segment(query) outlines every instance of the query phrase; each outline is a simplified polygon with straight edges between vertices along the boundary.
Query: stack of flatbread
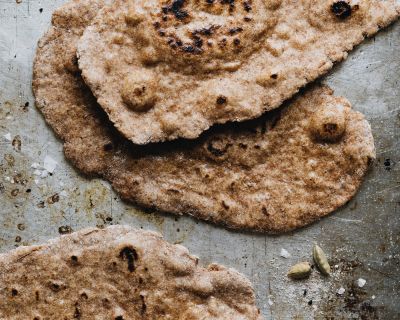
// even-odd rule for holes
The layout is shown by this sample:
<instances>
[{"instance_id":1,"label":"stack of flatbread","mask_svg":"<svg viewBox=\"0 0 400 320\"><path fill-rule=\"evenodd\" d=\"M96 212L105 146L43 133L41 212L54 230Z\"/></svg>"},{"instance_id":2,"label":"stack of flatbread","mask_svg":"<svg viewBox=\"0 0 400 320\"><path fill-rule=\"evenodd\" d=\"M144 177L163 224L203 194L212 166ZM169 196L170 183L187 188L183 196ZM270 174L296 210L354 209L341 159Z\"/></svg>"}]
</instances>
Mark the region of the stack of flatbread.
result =
<instances>
[{"instance_id":1,"label":"stack of flatbread","mask_svg":"<svg viewBox=\"0 0 400 320\"><path fill-rule=\"evenodd\" d=\"M344 59L352 48L399 17L400 7L394 0L381 1L363 0L356 1L215 0L72 0L54 12L50 29L39 42L34 67L33 87L38 107L48 123L64 142L65 156L83 173L108 179L122 198L140 205L176 214L187 214L231 228L274 233L285 232L308 224L330 213L347 202L356 193L369 166L376 156L370 126L362 114L353 110L346 98L334 96L329 88L317 85L306 85L331 69L334 63Z\"/></svg>"},{"instance_id":2,"label":"stack of flatbread","mask_svg":"<svg viewBox=\"0 0 400 320\"><path fill-rule=\"evenodd\" d=\"M34 65L33 87L37 105L48 123L63 141L66 157L83 173L108 179L122 198L143 206L177 214L187 214L231 228L273 233L285 232L306 225L330 213L347 202L357 191L375 155L371 129L363 115L353 109L345 98L335 96L330 88L316 84L308 84L331 69L334 63L344 59L353 47L392 22L400 15L400 6L394 1L350 0L344 1L308 0L72 0L54 12L50 29L39 42ZM21 248L0 256L0 319L181 319L258 320L262 318L255 304L254 291L246 278L233 270L214 264L206 268L198 266L198 260L183 247L169 244L153 233L117 226L103 230L91 229L65 236L40 246Z\"/></svg>"}]
</instances>

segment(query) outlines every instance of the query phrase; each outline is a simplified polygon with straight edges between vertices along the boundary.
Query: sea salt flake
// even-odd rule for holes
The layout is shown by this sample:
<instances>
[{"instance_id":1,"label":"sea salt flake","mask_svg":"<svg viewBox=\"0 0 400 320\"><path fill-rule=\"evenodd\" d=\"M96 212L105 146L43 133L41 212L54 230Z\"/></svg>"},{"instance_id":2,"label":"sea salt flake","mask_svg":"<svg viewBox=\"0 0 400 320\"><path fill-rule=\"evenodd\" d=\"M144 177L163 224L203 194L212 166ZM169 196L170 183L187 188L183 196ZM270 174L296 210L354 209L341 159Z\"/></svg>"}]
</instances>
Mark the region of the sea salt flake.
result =
<instances>
[{"instance_id":1,"label":"sea salt flake","mask_svg":"<svg viewBox=\"0 0 400 320\"><path fill-rule=\"evenodd\" d=\"M280 256L284 258L286 258L286 259L291 257L291 255L287 250L282 248L280 252Z\"/></svg>"},{"instance_id":2,"label":"sea salt flake","mask_svg":"<svg viewBox=\"0 0 400 320\"><path fill-rule=\"evenodd\" d=\"M374 294L371 298L374 300L376 297Z\"/></svg>"},{"instance_id":3,"label":"sea salt flake","mask_svg":"<svg viewBox=\"0 0 400 320\"><path fill-rule=\"evenodd\" d=\"M346 290L342 287L337 290L337 294L342 295L344 294Z\"/></svg>"},{"instance_id":4,"label":"sea salt flake","mask_svg":"<svg viewBox=\"0 0 400 320\"><path fill-rule=\"evenodd\" d=\"M9 141L13 140L12 139L11 135L12 134L8 133L4 135L4 138Z\"/></svg>"},{"instance_id":5,"label":"sea salt flake","mask_svg":"<svg viewBox=\"0 0 400 320\"><path fill-rule=\"evenodd\" d=\"M59 194L64 197L67 197L68 195L68 193L64 190L59 193Z\"/></svg>"},{"instance_id":6,"label":"sea salt flake","mask_svg":"<svg viewBox=\"0 0 400 320\"><path fill-rule=\"evenodd\" d=\"M366 284L366 280L361 278L360 277L357 281L357 283L358 287L362 288Z\"/></svg>"},{"instance_id":7,"label":"sea salt flake","mask_svg":"<svg viewBox=\"0 0 400 320\"><path fill-rule=\"evenodd\" d=\"M41 166L37 163L35 161L33 164L32 162L31 168L36 169L37 169Z\"/></svg>"},{"instance_id":8,"label":"sea salt flake","mask_svg":"<svg viewBox=\"0 0 400 320\"><path fill-rule=\"evenodd\" d=\"M47 170L43 170L41 173L40 177L43 179L47 177L49 172Z\"/></svg>"},{"instance_id":9,"label":"sea salt flake","mask_svg":"<svg viewBox=\"0 0 400 320\"><path fill-rule=\"evenodd\" d=\"M53 173L57 165L57 163L54 159L49 156L46 156L44 159L44 163L43 168L49 173Z\"/></svg>"},{"instance_id":10,"label":"sea salt flake","mask_svg":"<svg viewBox=\"0 0 400 320\"><path fill-rule=\"evenodd\" d=\"M36 169L33 171L33 174L36 176L41 176L42 172L40 170Z\"/></svg>"},{"instance_id":11,"label":"sea salt flake","mask_svg":"<svg viewBox=\"0 0 400 320\"><path fill-rule=\"evenodd\" d=\"M271 307L274 303L269 297L268 299L268 303Z\"/></svg>"}]
</instances>

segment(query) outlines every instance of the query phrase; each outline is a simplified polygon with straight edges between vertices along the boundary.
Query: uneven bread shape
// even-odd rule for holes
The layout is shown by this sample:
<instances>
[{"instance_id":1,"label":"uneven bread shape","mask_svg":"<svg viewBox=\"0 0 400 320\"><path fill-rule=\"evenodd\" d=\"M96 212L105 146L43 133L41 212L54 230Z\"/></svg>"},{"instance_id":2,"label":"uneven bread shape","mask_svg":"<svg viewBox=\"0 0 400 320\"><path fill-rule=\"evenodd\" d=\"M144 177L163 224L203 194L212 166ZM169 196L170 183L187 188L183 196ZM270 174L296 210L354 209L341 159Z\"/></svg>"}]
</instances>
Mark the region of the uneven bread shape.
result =
<instances>
[{"instance_id":1,"label":"uneven bread shape","mask_svg":"<svg viewBox=\"0 0 400 320\"><path fill-rule=\"evenodd\" d=\"M19 248L10 252L0 255L0 318L5 319L109 319L123 320L144 319L180 319L261 320L262 316L256 306L254 292L250 282L242 275L236 271L213 263L206 268L198 266L198 258L189 254L185 247L168 243L157 233L135 229L127 226L112 226L105 229L87 229L50 241L44 245Z\"/></svg>"},{"instance_id":2,"label":"uneven bread shape","mask_svg":"<svg viewBox=\"0 0 400 320\"><path fill-rule=\"evenodd\" d=\"M81 20L83 11L98 8L93 1L81 0L72 2L55 12L52 27L40 41L35 61L33 86L37 105L49 124L64 142L65 155L78 168L86 174L101 176L110 181L115 189L123 198L143 206L177 214L186 214L231 228L274 233L286 232L306 225L332 212L347 202L357 191L375 153L370 127L363 115L350 109L349 103L345 99L333 96L331 90L325 87L313 87L286 106L269 113L256 120L214 128L194 141L178 140L173 142L144 146L136 146L120 136L116 131L83 83L74 60L75 46L85 27ZM67 12L72 25L57 24Z\"/></svg>"},{"instance_id":3,"label":"uneven bread shape","mask_svg":"<svg viewBox=\"0 0 400 320\"><path fill-rule=\"evenodd\" d=\"M213 124L256 118L264 112L278 107L305 85L331 69L334 62L343 60L354 46L395 20L400 15L400 8L394 0L383 1L369 0L352 1L314 0L291 1L239 0L154 0L148 1L118 0L102 9L91 26L86 29L78 46L79 63L83 77L117 129L126 137L136 144L172 140L181 137L194 139Z\"/></svg>"}]
</instances>

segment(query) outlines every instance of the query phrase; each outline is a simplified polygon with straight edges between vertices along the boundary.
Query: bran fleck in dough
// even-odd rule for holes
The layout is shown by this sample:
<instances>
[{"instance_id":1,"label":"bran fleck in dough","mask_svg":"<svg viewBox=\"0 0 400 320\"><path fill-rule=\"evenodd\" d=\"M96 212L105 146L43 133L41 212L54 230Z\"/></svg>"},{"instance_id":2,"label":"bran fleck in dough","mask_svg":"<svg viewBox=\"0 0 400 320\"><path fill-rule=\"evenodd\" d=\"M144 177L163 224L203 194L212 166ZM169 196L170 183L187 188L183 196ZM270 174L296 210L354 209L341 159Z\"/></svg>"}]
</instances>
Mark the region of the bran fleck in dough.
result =
<instances>
[{"instance_id":1,"label":"bran fleck in dough","mask_svg":"<svg viewBox=\"0 0 400 320\"><path fill-rule=\"evenodd\" d=\"M85 31L78 45L79 64L83 77L117 129L126 137L136 144L172 140L181 137L193 139L214 124L255 118L267 111L278 107L305 85L330 70L335 62L345 59L349 50L399 17L400 9L395 0L381 1L371 0L349 1L317 0L231 0L118 0L102 9L89 27Z\"/></svg>"}]
</instances>

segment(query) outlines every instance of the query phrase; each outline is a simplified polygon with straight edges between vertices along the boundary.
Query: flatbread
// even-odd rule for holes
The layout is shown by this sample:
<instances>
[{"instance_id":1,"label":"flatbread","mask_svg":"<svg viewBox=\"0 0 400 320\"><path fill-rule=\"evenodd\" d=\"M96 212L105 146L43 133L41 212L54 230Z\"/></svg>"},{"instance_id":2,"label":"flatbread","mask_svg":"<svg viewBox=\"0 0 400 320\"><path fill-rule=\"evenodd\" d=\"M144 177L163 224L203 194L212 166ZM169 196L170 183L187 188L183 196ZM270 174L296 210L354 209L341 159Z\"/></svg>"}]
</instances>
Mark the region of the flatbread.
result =
<instances>
[{"instance_id":1,"label":"flatbread","mask_svg":"<svg viewBox=\"0 0 400 320\"><path fill-rule=\"evenodd\" d=\"M161 235L153 232L139 230L126 226L112 226L102 230L91 228L52 240L43 245L24 247L0 255L0 319L105 319L126 320L141 319L202 320L206 319L235 320L261 320L262 316L255 304L255 295L250 282L241 274L236 271L217 264L211 264L205 268L198 265L198 258L190 254L186 248L180 245L173 245L163 240Z\"/></svg>"},{"instance_id":2,"label":"flatbread","mask_svg":"<svg viewBox=\"0 0 400 320\"><path fill-rule=\"evenodd\" d=\"M400 7L395 0L380 1L372 0L349 1L305 0L299 1L281 0L117 0L101 10L91 26L86 29L78 46L79 64L83 77L117 129L126 137L137 144L170 140L180 137L194 139L213 124L256 118L264 112L278 107L305 85L331 69L334 63L347 57L347 53L368 36L373 35L398 17L400 13Z\"/></svg>"},{"instance_id":3,"label":"flatbread","mask_svg":"<svg viewBox=\"0 0 400 320\"><path fill-rule=\"evenodd\" d=\"M75 46L85 26L95 14L87 13L98 8L94 0L74 0L55 12L53 18L53 26L40 41L34 65L33 87L37 105L49 124L64 142L65 156L78 168L86 174L101 176L111 182L116 191L125 199L146 207L177 214L187 214L231 228L274 233L289 231L306 225L330 213L347 202L356 193L371 162L376 156L370 127L363 115L350 109L350 105L346 99L332 96L332 90L325 87L314 86L286 106L253 121L215 127L195 141L179 140L172 142L143 146L134 145L117 133L81 79L76 63Z\"/></svg>"}]
</instances>

